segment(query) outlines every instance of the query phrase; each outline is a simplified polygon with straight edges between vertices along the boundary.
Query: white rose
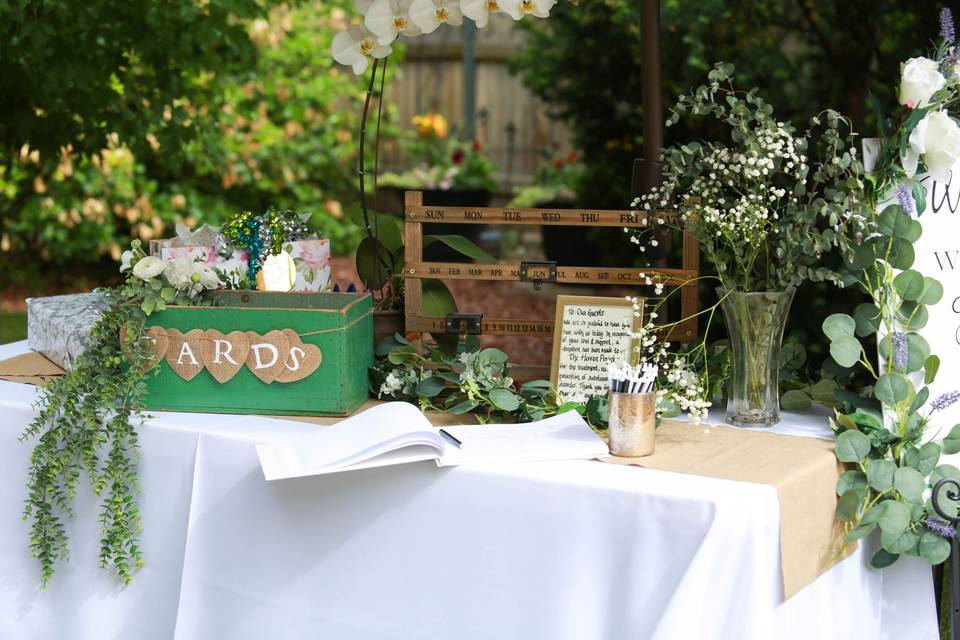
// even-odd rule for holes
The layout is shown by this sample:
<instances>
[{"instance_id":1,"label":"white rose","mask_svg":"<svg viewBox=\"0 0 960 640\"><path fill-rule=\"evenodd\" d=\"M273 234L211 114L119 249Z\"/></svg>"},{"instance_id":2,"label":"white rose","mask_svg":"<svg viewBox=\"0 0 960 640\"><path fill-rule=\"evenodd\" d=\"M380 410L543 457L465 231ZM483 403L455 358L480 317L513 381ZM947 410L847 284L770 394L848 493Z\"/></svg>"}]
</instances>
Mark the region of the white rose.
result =
<instances>
[{"instance_id":1,"label":"white rose","mask_svg":"<svg viewBox=\"0 0 960 640\"><path fill-rule=\"evenodd\" d=\"M183 256L168 261L164 270L164 275L170 285L177 289L185 289L193 285L192 277L195 270L194 262L190 257Z\"/></svg>"},{"instance_id":2,"label":"white rose","mask_svg":"<svg viewBox=\"0 0 960 640\"><path fill-rule=\"evenodd\" d=\"M918 157L922 156L928 171L935 180L945 183L949 178L951 169L960 159L960 127L944 110L927 114L918 124L911 134L909 140L909 146L902 158L905 170L911 177L916 171Z\"/></svg>"},{"instance_id":3,"label":"white rose","mask_svg":"<svg viewBox=\"0 0 960 640\"><path fill-rule=\"evenodd\" d=\"M164 261L157 257L153 256L146 256L137 262L133 267L133 275L144 280L149 280L160 275L165 269Z\"/></svg>"},{"instance_id":4,"label":"white rose","mask_svg":"<svg viewBox=\"0 0 960 640\"><path fill-rule=\"evenodd\" d=\"M927 107L934 94L945 86L946 80L939 70L938 62L930 59L921 57L919 58L912 58L902 65L902 75L900 88L899 101L901 105L905 105L912 109Z\"/></svg>"}]
</instances>

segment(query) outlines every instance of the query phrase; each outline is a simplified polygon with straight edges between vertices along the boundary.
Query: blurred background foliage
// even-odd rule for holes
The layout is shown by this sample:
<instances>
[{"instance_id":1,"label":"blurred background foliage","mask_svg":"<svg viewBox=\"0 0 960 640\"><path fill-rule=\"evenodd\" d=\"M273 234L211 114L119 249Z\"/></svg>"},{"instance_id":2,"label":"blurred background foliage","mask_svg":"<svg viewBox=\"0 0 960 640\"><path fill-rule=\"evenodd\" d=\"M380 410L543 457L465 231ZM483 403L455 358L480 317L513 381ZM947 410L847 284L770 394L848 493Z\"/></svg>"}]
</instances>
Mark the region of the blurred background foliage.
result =
<instances>
[{"instance_id":1,"label":"blurred background foliage","mask_svg":"<svg viewBox=\"0 0 960 640\"><path fill-rule=\"evenodd\" d=\"M344 200L352 201L360 109L365 82L331 60L329 49L333 34L345 25L351 11L349 0L274 5L264 1L174 0L160 3L0 2L0 33L13 47L0 47L0 94L5 116L0 121L0 268L9 282L33 288L34 281L75 283L79 273L98 283L115 271L114 263L132 236L146 240L172 235L174 222L215 223L240 210L264 210L269 206L313 212L312 223L345 254L359 241L359 229L343 221Z\"/></svg>"}]
</instances>

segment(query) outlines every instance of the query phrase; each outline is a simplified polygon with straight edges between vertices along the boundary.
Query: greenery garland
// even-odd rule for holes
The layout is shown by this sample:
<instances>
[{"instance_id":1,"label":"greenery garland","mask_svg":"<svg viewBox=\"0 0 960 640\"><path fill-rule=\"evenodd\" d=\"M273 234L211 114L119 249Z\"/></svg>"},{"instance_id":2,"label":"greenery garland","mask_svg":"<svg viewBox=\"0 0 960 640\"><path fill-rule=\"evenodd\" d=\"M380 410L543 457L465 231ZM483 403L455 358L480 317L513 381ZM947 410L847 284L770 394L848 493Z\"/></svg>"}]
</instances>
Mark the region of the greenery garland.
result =
<instances>
[{"instance_id":1,"label":"greenery garland","mask_svg":"<svg viewBox=\"0 0 960 640\"><path fill-rule=\"evenodd\" d=\"M137 239L123 256L123 270L130 272L123 286L102 292L109 306L90 331L90 347L74 361L71 371L52 381L40 391L35 419L20 436L20 441L37 441L31 454L23 518L31 523L30 546L31 556L40 562L42 587L48 586L58 564L69 559L69 544L63 518L74 516L73 504L81 478L86 477L94 494L100 498L100 566L112 566L123 583L127 583L144 559L138 542L141 525L138 505L140 448L137 431L144 419L141 412L145 391L145 375L155 374L157 369L145 373L153 352L150 339L144 335L144 319L170 305L207 305L206 291L219 288L239 288L247 283L239 276L208 268L187 258L167 260L145 255Z\"/></svg>"}]
</instances>

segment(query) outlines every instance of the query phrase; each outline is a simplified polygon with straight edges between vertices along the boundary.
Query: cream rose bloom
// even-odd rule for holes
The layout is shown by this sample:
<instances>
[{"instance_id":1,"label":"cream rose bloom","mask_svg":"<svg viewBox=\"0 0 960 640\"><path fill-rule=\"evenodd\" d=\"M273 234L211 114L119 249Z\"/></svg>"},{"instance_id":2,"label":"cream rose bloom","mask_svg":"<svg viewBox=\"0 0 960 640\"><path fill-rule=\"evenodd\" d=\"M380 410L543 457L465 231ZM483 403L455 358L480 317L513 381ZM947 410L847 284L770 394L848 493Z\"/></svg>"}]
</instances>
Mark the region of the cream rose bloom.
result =
<instances>
[{"instance_id":1,"label":"cream rose bloom","mask_svg":"<svg viewBox=\"0 0 960 640\"><path fill-rule=\"evenodd\" d=\"M193 275L197 270L199 265L192 259L186 256L183 256L167 261L164 271L164 275L170 285L176 289L187 289L193 285Z\"/></svg>"},{"instance_id":2,"label":"cream rose bloom","mask_svg":"<svg viewBox=\"0 0 960 640\"><path fill-rule=\"evenodd\" d=\"M145 281L156 277L163 273L165 269L164 261L155 256L146 256L138 261L133 267L133 274L137 277Z\"/></svg>"},{"instance_id":3,"label":"cream rose bloom","mask_svg":"<svg viewBox=\"0 0 960 640\"><path fill-rule=\"evenodd\" d=\"M909 145L902 159L905 171L912 177L916 172L919 158L922 156L928 172L937 181L944 182L949 179L951 169L960 159L960 127L944 110L927 114L918 124L911 134L909 140Z\"/></svg>"},{"instance_id":4,"label":"cream rose bloom","mask_svg":"<svg viewBox=\"0 0 960 640\"><path fill-rule=\"evenodd\" d=\"M947 79L940 73L938 63L928 58L920 57L908 59L902 66L902 73L899 97L899 103L913 109L927 107L934 94L945 86Z\"/></svg>"}]
</instances>

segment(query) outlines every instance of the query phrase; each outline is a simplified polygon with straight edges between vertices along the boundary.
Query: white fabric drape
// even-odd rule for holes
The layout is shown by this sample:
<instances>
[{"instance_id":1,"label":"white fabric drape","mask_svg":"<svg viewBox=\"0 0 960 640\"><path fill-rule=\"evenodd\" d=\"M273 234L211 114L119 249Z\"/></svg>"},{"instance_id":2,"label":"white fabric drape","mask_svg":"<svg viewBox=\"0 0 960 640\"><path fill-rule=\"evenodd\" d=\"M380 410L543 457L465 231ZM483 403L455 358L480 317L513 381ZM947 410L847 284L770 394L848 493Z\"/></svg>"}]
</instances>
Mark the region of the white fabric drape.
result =
<instances>
[{"instance_id":1,"label":"white fabric drape","mask_svg":"<svg viewBox=\"0 0 960 640\"><path fill-rule=\"evenodd\" d=\"M98 536L95 503L83 486L69 528L73 555L45 592L38 591L38 565L28 557L28 524L19 520L31 443L19 443L15 436L31 421L35 388L0 381L0 635L1 639L57 640L127 638L190 640L328 638L338 640L434 639L613 640L889 639L934 640L937 635L929 566L906 557L881 573L867 568L870 549L857 552L784 603L779 570L779 508L773 487L583 461L439 468L427 463L268 483L263 480L252 443L306 433L317 426L255 417L159 413L142 429L143 537L145 565L126 589L97 567ZM24 343L0 347L0 360L25 351Z\"/></svg>"}]
</instances>

